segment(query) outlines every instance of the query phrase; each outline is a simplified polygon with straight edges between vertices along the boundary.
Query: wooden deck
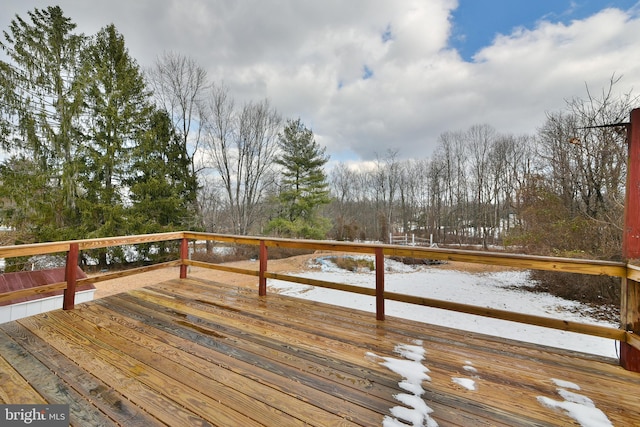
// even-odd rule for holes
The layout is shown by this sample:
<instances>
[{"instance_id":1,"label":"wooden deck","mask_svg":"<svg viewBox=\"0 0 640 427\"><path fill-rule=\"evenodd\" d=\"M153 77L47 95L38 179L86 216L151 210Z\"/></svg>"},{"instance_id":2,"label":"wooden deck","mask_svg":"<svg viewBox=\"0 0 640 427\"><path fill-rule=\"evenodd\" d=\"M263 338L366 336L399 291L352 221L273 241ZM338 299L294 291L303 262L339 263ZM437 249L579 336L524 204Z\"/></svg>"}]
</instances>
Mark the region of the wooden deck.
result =
<instances>
[{"instance_id":1,"label":"wooden deck","mask_svg":"<svg viewBox=\"0 0 640 427\"><path fill-rule=\"evenodd\" d=\"M607 360L393 318L378 323L376 315L272 294L259 298L257 290L231 286L198 279L175 280L79 305L72 311L60 310L0 325L0 401L6 403L69 403L72 425L176 426L199 425L240 426L265 425L283 427L302 425L326 426L349 425L382 426L384 417L393 418L392 408L406 406L396 398L412 395L398 385L404 378L389 368L405 362L409 370L418 371L421 365L429 369L421 401L433 411L430 415L440 426L562 426L581 425L566 412L543 405L542 400L559 404L577 394L594 402L596 414L603 414L616 426L640 425L640 374L625 371ZM423 362L407 361L397 350L399 345L422 347L426 352Z\"/></svg>"}]
</instances>

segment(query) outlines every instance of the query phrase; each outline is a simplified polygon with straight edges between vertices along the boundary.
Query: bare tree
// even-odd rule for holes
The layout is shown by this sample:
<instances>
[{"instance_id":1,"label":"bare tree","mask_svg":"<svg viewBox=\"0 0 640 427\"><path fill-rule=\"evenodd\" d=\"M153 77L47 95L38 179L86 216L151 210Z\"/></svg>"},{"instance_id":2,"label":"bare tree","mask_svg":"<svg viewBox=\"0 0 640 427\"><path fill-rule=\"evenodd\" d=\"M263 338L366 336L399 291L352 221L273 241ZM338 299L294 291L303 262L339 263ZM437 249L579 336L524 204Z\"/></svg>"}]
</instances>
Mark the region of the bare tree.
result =
<instances>
[{"instance_id":1,"label":"bare tree","mask_svg":"<svg viewBox=\"0 0 640 427\"><path fill-rule=\"evenodd\" d=\"M195 176L201 168L196 163L196 155L201 143L202 126L200 124L200 116L202 111L205 94L209 87L206 70L197 64L195 60L174 52L165 52L157 58L154 66L146 71L147 80L157 104L166 111L173 121L175 130L181 137L186 151L190 158L192 174Z\"/></svg>"},{"instance_id":2,"label":"bare tree","mask_svg":"<svg viewBox=\"0 0 640 427\"><path fill-rule=\"evenodd\" d=\"M446 243L448 234L452 234L460 245L466 233L466 223L468 219L468 201L469 197L467 163L467 154L466 137L462 131L444 133L439 137L440 147L436 153L437 162L441 163L442 171L436 176L444 181L439 188L443 193L443 209L438 209L439 213L444 216L439 222L444 232L441 238L441 243ZM436 183L432 183L433 188Z\"/></svg>"},{"instance_id":3,"label":"bare tree","mask_svg":"<svg viewBox=\"0 0 640 427\"><path fill-rule=\"evenodd\" d=\"M587 99L575 98L567 101L567 111L549 115L537 136L538 149L541 157L548 166L545 176L549 178L548 186L561 196L562 208L567 212L566 225L562 230L569 236L562 241L564 249L570 251L578 249L606 258L615 257L620 253L622 230L623 203L627 154L625 126L620 123L626 121L630 110L637 104L638 98L628 93L618 95L614 93L614 88L621 78L613 76L600 95L594 95L587 86Z\"/></svg>"},{"instance_id":4,"label":"bare tree","mask_svg":"<svg viewBox=\"0 0 640 427\"><path fill-rule=\"evenodd\" d=\"M399 185L400 209L400 213L404 230L421 233L426 232L429 224L429 205L432 199L432 189L429 184L432 170L431 166L433 162L426 159L411 159L401 163L401 172Z\"/></svg>"},{"instance_id":5,"label":"bare tree","mask_svg":"<svg viewBox=\"0 0 640 427\"><path fill-rule=\"evenodd\" d=\"M544 166L543 174L548 177L550 186L561 199L564 205L571 211L575 211L575 204L577 188L576 183L578 179L576 175L577 170L574 157L571 152L572 148L570 143L576 135L577 124L575 116L562 112L548 114L546 121L539 131L537 140L538 156Z\"/></svg>"},{"instance_id":6,"label":"bare tree","mask_svg":"<svg viewBox=\"0 0 640 427\"><path fill-rule=\"evenodd\" d=\"M617 213L621 212L623 203L627 153L626 140L626 127L622 125L615 127L603 127L627 121L629 110L635 106L638 100L629 93L616 97L613 93L613 88L620 79L613 76L610 81L609 87L604 89L600 97L593 96L587 87L587 100L573 99L568 103L569 111L576 117L579 128L577 134L579 140L573 140L572 149L581 182L579 193L583 208L587 215L593 218L601 216L606 220L614 223L618 223ZM614 217L608 216L615 211Z\"/></svg>"},{"instance_id":7,"label":"bare tree","mask_svg":"<svg viewBox=\"0 0 640 427\"><path fill-rule=\"evenodd\" d=\"M198 201L202 215L201 219L203 228L207 232L214 232L223 227L224 215L224 207L222 202L221 191L218 180L213 176L209 175L202 175L202 189L204 190L199 192ZM210 241L207 241L207 249L210 250L211 246L209 245Z\"/></svg>"},{"instance_id":8,"label":"bare tree","mask_svg":"<svg viewBox=\"0 0 640 427\"><path fill-rule=\"evenodd\" d=\"M530 172L531 164L530 160L534 154L533 139L528 136L503 135L498 137L494 149L494 157L492 161L492 172L495 180L496 202L496 215L501 232L506 233L517 223L516 214L520 208L522 191L525 187L527 177ZM499 221L504 221L501 225Z\"/></svg>"},{"instance_id":9,"label":"bare tree","mask_svg":"<svg viewBox=\"0 0 640 427\"><path fill-rule=\"evenodd\" d=\"M474 221L475 235L481 237L484 249L487 247L487 239L492 230L491 223L491 206L494 201L492 198L491 183L489 177L490 158L496 135L495 129L487 125L475 125L470 128L468 132L468 145L470 153L470 165L471 175L474 185L472 190L474 194L475 206L475 216Z\"/></svg>"},{"instance_id":10,"label":"bare tree","mask_svg":"<svg viewBox=\"0 0 640 427\"><path fill-rule=\"evenodd\" d=\"M329 179L332 202L331 206L333 211L334 221L334 237L339 240L354 240L358 237L359 219L357 214L358 210L354 209L357 186L357 173L349 168L345 163L338 163L331 171Z\"/></svg>"},{"instance_id":11,"label":"bare tree","mask_svg":"<svg viewBox=\"0 0 640 427\"><path fill-rule=\"evenodd\" d=\"M227 88L214 86L207 104L206 138L207 152L211 166L218 174L225 192L233 228L232 233L247 235L259 217L261 204L270 186L274 184L272 172L273 161L277 153L277 136L282 124L281 116L269 104L267 100L257 103L247 103L239 111L235 109L233 100L229 97Z\"/></svg>"},{"instance_id":12,"label":"bare tree","mask_svg":"<svg viewBox=\"0 0 640 427\"><path fill-rule=\"evenodd\" d=\"M376 210L378 213L378 229L379 233L377 237L382 241L386 241L388 237L388 233L393 231L394 219L393 210L400 177L398 157L398 150L387 150L387 154L384 159L376 158L376 166L372 176L374 184L376 205Z\"/></svg>"}]
</instances>

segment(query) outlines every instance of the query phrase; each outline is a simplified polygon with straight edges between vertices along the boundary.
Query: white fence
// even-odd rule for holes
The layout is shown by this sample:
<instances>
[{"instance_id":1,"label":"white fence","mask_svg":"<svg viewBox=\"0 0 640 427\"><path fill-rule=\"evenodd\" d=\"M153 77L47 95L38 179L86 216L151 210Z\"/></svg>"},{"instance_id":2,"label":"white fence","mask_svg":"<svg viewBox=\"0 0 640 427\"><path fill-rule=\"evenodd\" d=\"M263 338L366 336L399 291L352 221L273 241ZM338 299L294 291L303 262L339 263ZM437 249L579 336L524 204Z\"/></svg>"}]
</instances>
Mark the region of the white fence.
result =
<instances>
[{"instance_id":1,"label":"white fence","mask_svg":"<svg viewBox=\"0 0 640 427\"><path fill-rule=\"evenodd\" d=\"M389 233L389 243L395 245L419 246L430 247L438 247L433 241L433 235L431 234L429 239L414 236L416 234L395 234Z\"/></svg>"}]
</instances>

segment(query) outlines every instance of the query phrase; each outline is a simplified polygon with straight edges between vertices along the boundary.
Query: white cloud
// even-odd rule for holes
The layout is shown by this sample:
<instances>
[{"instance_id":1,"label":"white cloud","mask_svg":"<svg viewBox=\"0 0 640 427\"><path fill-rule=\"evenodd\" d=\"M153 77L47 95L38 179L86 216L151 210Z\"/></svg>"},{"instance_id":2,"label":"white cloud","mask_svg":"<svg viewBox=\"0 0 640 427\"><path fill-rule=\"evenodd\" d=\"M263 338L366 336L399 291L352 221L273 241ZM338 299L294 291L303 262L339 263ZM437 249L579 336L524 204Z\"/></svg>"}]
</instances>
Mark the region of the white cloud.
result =
<instances>
[{"instance_id":1,"label":"white cloud","mask_svg":"<svg viewBox=\"0 0 640 427\"><path fill-rule=\"evenodd\" d=\"M595 92L606 86L612 74L622 75L620 92L640 87L640 39L640 17L614 9L606 9L589 18L564 24L540 20L534 28L517 28L513 33L499 36L475 56L475 62L465 62L450 46L452 12L458 6L455 0L405 1L366 0L313 2L287 1L137 0L94 1L58 0L64 11L87 35L112 22L124 36L131 53L142 66L149 66L165 49L188 55L209 71L210 78L229 87L237 102L267 98L286 117L301 118L335 159L368 160L391 149L398 149L400 157L428 158L442 132L465 129L474 124L490 124L499 132L532 134L543 122L546 113L564 108L566 98L585 97L585 82ZM0 23L5 29L14 13L26 16L26 11L47 6L43 0L9 0L0 13Z\"/></svg>"}]
</instances>

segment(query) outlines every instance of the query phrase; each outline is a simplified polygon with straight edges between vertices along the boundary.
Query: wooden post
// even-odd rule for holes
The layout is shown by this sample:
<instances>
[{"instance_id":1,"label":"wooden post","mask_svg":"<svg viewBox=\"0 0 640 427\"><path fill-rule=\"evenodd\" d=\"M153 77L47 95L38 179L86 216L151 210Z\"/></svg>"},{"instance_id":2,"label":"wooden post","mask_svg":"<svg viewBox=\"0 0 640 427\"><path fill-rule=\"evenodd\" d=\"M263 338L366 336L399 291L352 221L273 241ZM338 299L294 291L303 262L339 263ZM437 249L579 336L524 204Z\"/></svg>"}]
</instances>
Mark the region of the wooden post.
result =
<instances>
[{"instance_id":1,"label":"wooden post","mask_svg":"<svg viewBox=\"0 0 640 427\"><path fill-rule=\"evenodd\" d=\"M267 262L268 256L267 247L265 241L261 240L259 250L259 296L266 296L266 292L267 286L266 288L267 280L265 274L267 270Z\"/></svg>"},{"instance_id":2,"label":"wooden post","mask_svg":"<svg viewBox=\"0 0 640 427\"><path fill-rule=\"evenodd\" d=\"M71 243L67 254L65 272L65 281L67 282L67 286L64 291L63 302L63 310L70 310L74 309L76 288L76 277L79 253L79 243Z\"/></svg>"},{"instance_id":3,"label":"wooden post","mask_svg":"<svg viewBox=\"0 0 640 427\"><path fill-rule=\"evenodd\" d=\"M376 320L385 320L384 278L384 256L382 248L379 247L375 249L375 261L376 283Z\"/></svg>"},{"instance_id":4,"label":"wooden post","mask_svg":"<svg viewBox=\"0 0 640 427\"><path fill-rule=\"evenodd\" d=\"M628 261L640 259L640 109L633 109L631 113L630 124L628 130L628 154L627 177L625 197L623 239L622 245L623 251L623 258ZM623 285L621 291L621 327L636 334L640 334L640 284L636 281L623 278ZM640 372L640 350L625 342L620 342L620 363L625 369L636 372Z\"/></svg>"},{"instance_id":5,"label":"wooden post","mask_svg":"<svg viewBox=\"0 0 640 427\"><path fill-rule=\"evenodd\" d=\"M180 266L180 279L184 279L187 278L187 268L188 266L184 263L188 258L188 239L184 238L181 240L180 253L180 258L182 262Z\"/></svg>"}]
</instances>

